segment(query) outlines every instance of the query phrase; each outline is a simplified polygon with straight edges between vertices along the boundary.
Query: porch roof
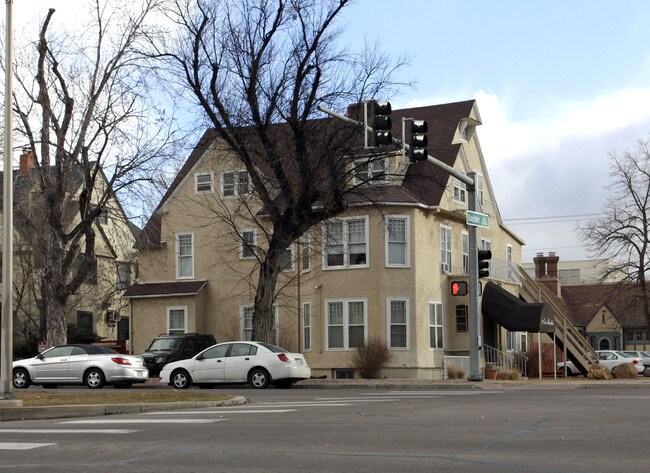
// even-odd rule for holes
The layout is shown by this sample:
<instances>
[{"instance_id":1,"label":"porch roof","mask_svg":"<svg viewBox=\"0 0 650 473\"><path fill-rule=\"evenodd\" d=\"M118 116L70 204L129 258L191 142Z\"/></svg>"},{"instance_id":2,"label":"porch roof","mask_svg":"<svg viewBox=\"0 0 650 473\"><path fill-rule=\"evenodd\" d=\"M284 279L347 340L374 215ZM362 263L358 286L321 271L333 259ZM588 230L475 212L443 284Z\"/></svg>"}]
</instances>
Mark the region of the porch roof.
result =
<instances>
[{"instance_id":1,"label":"porch roof","mask_svg":"<svg viewBox=\"0 0 650 473\"><path fill-rule=\"evenodd\" d=\"M129 298L146 298L163 297L186 296L192 296L198 294L207 283L206 279L197 281L179 281L151 283L135 284L125 291L124 297Z\"/></svg>"}]
</instances>

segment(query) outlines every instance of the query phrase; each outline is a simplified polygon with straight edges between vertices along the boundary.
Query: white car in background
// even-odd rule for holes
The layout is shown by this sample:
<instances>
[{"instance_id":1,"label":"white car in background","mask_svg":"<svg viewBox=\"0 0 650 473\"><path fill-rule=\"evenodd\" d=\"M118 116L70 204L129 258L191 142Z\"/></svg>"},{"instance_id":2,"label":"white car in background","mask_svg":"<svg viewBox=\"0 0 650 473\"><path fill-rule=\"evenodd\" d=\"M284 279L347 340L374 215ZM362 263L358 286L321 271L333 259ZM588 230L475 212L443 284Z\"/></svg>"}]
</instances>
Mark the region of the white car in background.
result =
<instances>
[{"instance_id":1,"label":"white car in background","mask_svg":"<svg viewBox=\"0 0 650 473\"><path fill-rule=\"evenodd\" d=\"M650 352L646 351L634 351L626 350L621 353L635 357L641 358L644 368L643 375L650 377Z\"/></svg>"},{"instance_id":2,"label":"white car in background","mask_svg":"<svg viewBox=\"0 0 650 473\"><path fill-rule=\"evenodd\" d=\"M161 383L169 385L177 389L187 389L193 384L202 387L212 387L216 384L250 384L253 388L264 389L270 384L283 389L290 388L295 381L311 378L311 370L302 354L289 352L282 348L266 343L246 341L220 343L206 349L190 359L176 361L165 365L160 373Z\"/></svg>"},{"instance_id":3,"label":"white car in background","mask_svg":"<svg viewBox=\"0 0 650 473\"><path fill-rule=\"evenodd\" d=\"M628 355L621 351L611 350L600 350L595 352L598 354L598 363L610 370L619 364L632 363L635 367L638 374L642 374L645 368L641 358L630 355ZM581 374L574 364L569 359L566 363L567 376L577 376ZM564 374L564 362L559 362L557 369L560 374Z\"/></svg>"}]
</instances>

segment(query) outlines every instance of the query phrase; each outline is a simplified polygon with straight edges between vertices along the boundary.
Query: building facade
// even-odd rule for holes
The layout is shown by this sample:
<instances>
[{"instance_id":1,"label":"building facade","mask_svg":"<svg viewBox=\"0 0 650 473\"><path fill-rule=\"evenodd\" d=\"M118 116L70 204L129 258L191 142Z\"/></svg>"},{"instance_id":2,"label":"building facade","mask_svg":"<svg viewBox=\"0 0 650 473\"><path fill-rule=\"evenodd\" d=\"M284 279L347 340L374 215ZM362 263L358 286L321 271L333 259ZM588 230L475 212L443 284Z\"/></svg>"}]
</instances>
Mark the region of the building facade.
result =
<instances>
[{"instance_id":1,"label":"building facade","mask_svg":"<svg viewBox=\"0 0 650 473\"><path fill-rule=\"evenodd\" d=\"M358 346L375 340L387 347L391 355L382 377L441 379L445 356L467 356L469 349L468 296L451 296L451 281L468 280L469 242L466 222L467 186L427 162L408 163L400 149L386 149L380 157L350 156L349 165L354 184L373 186L376 199L352 201L340 215L312 228L286 250L284 269L280 275L274 309L274 335L276 344L304 353L314 374L337 378L355 376L352 358ZM143 351L157 334L167 332L208 332L221 341L251 338L252 306L257 267L256 248L264 246L268 224L259 208L248 176L241 163L208 131L189 157L139 238L140 281L125 294L131 300L133 351ZM522 241L502 223L476 132L481 121L476 102L471 101L393 111L394 122L405 116L428 120L429 128L429 154L464 173L477 172L478 211L489 215L489 228L478 228L478 248L492 250L490 278L516 295ZM492 344L507 340L498 327L491 327L484 335Z\"/></svg>"}]
</instances>

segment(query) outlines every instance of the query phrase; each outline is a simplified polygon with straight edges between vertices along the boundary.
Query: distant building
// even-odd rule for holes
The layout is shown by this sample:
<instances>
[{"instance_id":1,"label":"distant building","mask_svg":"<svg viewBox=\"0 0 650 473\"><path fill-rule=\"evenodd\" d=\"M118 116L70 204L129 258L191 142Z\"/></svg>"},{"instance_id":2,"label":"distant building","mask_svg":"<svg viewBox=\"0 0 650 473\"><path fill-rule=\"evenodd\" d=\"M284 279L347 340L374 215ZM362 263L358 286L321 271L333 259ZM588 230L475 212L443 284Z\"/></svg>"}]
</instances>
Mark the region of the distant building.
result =
<instances>
[{"instance_id":1,"label":"distant building","mask_svg":"<svg viewBox=\"0 0 650 473\"><path fill-rule=\"evenodd\" d=\"M573 285L596 284L600 282L610 283L613 282L618 282L624 279L625 274L621 273L615 274L610 274L603 282L601 279L608 269L612 268L613 264L610 259L593 259L591 260L576 260L558 261L557 268L558 278L563 286ZM533 263L522 263L521 266L531 278L536 278L534 261ZM549 252L549 256L554 256L555 252ZM543 256L543 253L538 253L536 257Z\"/></svg>"}]
</instances>

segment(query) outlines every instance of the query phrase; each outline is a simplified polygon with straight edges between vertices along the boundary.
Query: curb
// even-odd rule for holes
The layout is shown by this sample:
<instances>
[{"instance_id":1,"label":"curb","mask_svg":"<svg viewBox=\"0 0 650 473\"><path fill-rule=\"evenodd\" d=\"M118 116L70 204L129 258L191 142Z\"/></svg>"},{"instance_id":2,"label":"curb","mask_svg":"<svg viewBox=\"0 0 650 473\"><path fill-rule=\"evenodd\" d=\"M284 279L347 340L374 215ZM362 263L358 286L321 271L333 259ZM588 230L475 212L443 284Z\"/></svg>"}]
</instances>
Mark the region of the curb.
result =
<instances>
[{"instance_id":1,"label":"curb","mask_svg":"<svg viewBox=\"0 0 650 473\"><path fill-rule=\"evenodd\" d=\"M87 417L163 411L212 407L220 407L242 405L250 402L244 397L238 396L229 400L189 402L144 403L136 404L77 405L69 406L10 407L0 409L0 421L33 420L79 417Z\"/></svg>"}]
</instances>

